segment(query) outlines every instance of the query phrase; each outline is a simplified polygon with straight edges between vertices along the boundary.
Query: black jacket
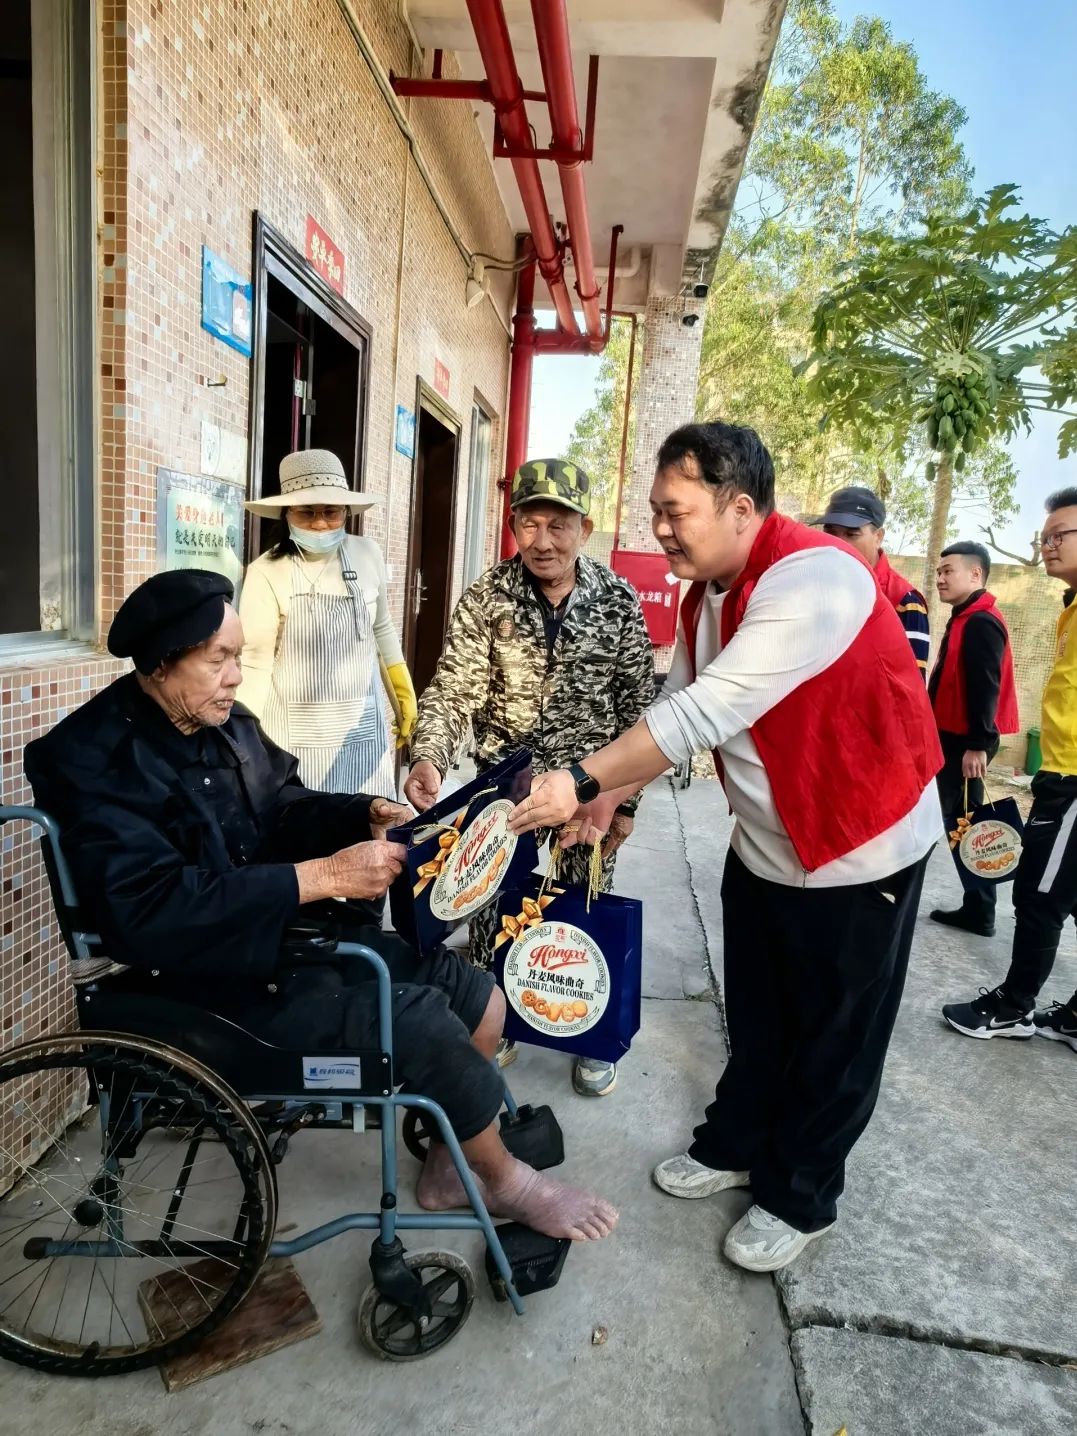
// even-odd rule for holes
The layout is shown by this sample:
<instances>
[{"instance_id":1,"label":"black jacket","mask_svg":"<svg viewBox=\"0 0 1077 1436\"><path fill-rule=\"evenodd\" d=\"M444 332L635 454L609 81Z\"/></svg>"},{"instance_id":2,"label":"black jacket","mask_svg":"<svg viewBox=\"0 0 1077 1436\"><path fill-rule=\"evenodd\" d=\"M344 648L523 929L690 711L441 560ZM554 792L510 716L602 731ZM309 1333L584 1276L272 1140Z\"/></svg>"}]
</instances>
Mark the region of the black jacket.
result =
<instances>
[{"instance_id":1,"label":"black jacket","mask_svg":"<svg viewBox=\"0 0 1077 1436\"><path fill-rule=\"evenodd\" d=\"M38 804L57 818L85 920L96 925L113 960L160 971L162 975L204 976L227 982L264 978L274 971L282 936L299 911L295 862L327 855L371 836L368 815L371 798L315 793L298 781L296 760L266 739L253 715L237 704L225 725L185 737L141 690L133 673L117 680L25 750L25 768Z\"/></svg>"}]
</instances>

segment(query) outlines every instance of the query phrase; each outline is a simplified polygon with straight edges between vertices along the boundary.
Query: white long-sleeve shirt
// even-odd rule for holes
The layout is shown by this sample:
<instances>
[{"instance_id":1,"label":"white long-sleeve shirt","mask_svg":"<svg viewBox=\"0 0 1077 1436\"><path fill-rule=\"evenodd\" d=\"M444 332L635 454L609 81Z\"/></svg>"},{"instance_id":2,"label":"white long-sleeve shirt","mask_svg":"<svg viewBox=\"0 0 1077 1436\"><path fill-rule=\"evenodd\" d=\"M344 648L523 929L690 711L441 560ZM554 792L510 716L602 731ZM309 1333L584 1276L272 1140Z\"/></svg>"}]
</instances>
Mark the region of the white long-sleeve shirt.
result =
<instances>
[{"instance_id":1,"label":"white long-sleeve shirt","mask_svg":"<svg viewBox=\"0 0 1077 1436\"><path fill-rule=\"evenodd\" d=\"M645 715L652 738L672 764L720 747L725 771L725 789L736 820L731 844L748 869L761 878L785 885L824 887L877 881L917 861L929 851L943 830L935 780L931 780L912 811L873 840L809 873L803 868L775 806L770 780L750 731L751 725L804 682L826 669L847 650L872 612L877 592L871 573L853 557L833 548L799 550L769 567L756 583L737 631L723 650L719 618L727 595L708 586L697 629L694 672L682 634L661 698ZM834 750L833 784L847 782L847 770L856 768L857 753ZM881 791L887 774L870 775ZM796 748L787 755L790 765L798 763Z\"/></svg>"},{"instance_id":2,"label":"white long-sleeve shirt","mask_svg":"<svg viewBox=\"0 0 1077 1436\"><path fill-rule=\"evenodd\" d=\"M263 554L249 566L242 588L239 609L244 632L243 680L237 697L260 719L264 714L271 687L272 672L281 627L290 608L294 568L291 556L275 559ZM388 668L404 661L400 641L388 605L386 567L380 547L370 538L348 534L344 540L346 560L357 576L357 582L371 616L375 641L380 655ZM327 556L303 554L303 577L324 595L348 596L337 551Z\"/></svg>"}]
</instances>

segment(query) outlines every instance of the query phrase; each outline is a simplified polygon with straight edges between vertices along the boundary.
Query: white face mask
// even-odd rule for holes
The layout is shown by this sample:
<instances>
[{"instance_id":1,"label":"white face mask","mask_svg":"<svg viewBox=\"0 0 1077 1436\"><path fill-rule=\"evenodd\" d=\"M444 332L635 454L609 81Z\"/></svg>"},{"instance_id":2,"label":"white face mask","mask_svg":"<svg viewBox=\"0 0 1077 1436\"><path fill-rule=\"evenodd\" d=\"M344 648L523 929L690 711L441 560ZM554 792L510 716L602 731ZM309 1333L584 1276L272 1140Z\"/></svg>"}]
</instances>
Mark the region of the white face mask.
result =
<instances>
[{"instance_id":1,"label":"white face mask","mask_svg":"<svg viewBox=\"0 0 1077 1436\"><path fill-rule=\"evenodd\" d=\"M288 527L291 539L301 549L312 554L329 554L336 550L343 541L345 534L345 527L327 530L308 530L296 527L289 523Z\"/></svg>"}]
</instances>

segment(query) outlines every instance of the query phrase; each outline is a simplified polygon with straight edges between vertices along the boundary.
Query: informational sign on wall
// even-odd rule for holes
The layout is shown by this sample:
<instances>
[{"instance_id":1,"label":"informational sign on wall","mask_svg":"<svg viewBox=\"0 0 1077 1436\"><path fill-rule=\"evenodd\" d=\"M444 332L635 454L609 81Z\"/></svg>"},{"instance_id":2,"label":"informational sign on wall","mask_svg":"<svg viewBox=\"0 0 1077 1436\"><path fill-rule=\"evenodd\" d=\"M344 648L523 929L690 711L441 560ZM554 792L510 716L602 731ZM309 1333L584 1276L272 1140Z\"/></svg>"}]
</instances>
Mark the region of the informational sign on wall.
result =
<instances>
[{"instance_id":1,"label":"informational sign on wall","mask_svg":"<svg viewBox=\"0 0 1077 1436\"><path fill-rule=\"evenodd\" d=\"M202 328L247 357L251 355L251 315L252 291L250 283L222 259L203 245L202 256Z\"/></svg>"},{"instance_id":2,"label":"informational sign on wall","mask_svg":"<svg viewBox=\"0 0 1077 1436\"><path fill-rule=\"evenodd\" d=\"M449 367L438 357L434 364L434 388L442 397L449 399L451 378Z\"/></svg>"},{"instance_id":3,"label":"informational sign on wall","mask_svg":"<svg viewBox=\"0 0 1077 1436\"><path fill-rule=\"evenodd\" d=\"M405 406L397 404L396 409L395 440L395 447L397 451L407 458L413 458L415 451L415 441L416 419L415 414Z\"/></svg>"},{"instance_id":4,"label":"informational sign on wall","mask_svg":"<svg viewBox=\"0 0 1077 1436\"><path fill-rule=\"evenodd\" d=\"M162 467L157 469L157 565L159 571L200 568L222 573L238 586L242 572L244 487L226 481L191 475Z\"/></svg>"},{"instance_id":5,"label":"informational sign on wall","mask_svg":"<svg viewBox=\"0 0 1077 1436\"><path fill-rule=\"evenodd\" d=\"M305 255L309 262L337 293L344 294L344 256L342 251L309 214L306 221Z\"/></svg>"}]
</instances>

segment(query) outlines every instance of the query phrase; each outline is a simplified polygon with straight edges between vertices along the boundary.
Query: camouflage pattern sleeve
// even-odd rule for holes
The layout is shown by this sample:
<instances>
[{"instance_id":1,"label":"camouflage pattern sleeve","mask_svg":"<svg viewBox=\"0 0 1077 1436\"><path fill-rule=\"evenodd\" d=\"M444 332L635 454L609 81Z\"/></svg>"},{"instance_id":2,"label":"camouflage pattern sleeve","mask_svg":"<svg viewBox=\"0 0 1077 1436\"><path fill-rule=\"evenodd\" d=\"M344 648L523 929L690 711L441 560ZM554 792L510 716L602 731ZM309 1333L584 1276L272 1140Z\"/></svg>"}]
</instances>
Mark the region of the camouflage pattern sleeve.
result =
<instances>
[{"instance_id":1,"label":"camouflage pattern sleeve","mask_svg":"<svg viewBox=\"0 0 1077 1436\"><path fill-rule=\"evenodd\" d=\"M640 604L633 594L633 609L622 628L616 668L615 699L619 734L627 731L638 722L655 697L654 672L654 654ZM622 805L625 810L634 814L641 798L642 792Z\"/></svg>"},{"instance_id":2,"label":"camouflage pattern sleeve","mask_svg":"<svg viewBox=\"0 0 1077 1436\"><path fill-rule=\"evenodd\" d=\"M491 669L489 625L486 618L480 580L462 595L453 613L435 675L420 699L417 722L412 739L412 762L430 761L444 776L448 771L468 728L473 713L485 707L489 696Z\"/></svg>"}]
</instances>

